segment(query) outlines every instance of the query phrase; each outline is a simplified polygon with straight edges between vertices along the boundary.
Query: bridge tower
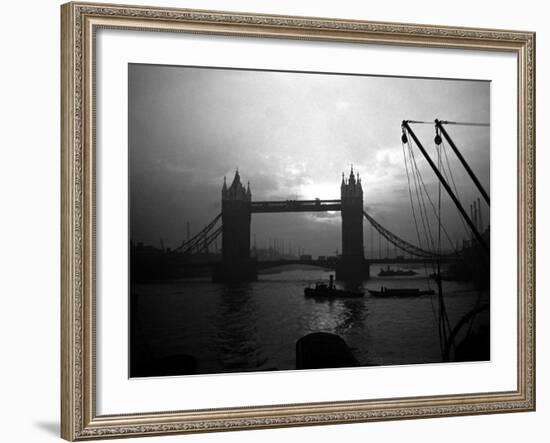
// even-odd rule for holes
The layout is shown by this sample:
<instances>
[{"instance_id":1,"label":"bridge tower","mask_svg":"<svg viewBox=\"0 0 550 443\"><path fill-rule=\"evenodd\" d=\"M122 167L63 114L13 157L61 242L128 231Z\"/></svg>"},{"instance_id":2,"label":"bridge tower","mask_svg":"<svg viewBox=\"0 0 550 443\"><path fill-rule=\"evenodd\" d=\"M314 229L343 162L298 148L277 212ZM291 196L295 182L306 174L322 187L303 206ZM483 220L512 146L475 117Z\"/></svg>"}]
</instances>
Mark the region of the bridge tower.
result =
<instances>
[{"instance_id":1,"label":"bridge tower","mask_svg":"<svg viewBox=\"0 0 550 443\"><path fill-rule=\"evenodd\" d=\"M222 189L222 263L214 269L214 281L238 281L255 280L257 276L256 262L250 256L251 210L250 211L251 196L250 183L245 189L237 169L232 184L228 188L225 179Z\"/></svg>"},{"instance_id":2,"label":"bridge tower","mask_svg":"<svg viewBox=\"0 0 550 443\"><path fill-rule=\"evenodd\" d=\"M337 278L341 280L360 280L369 278L369 263L364 259L363 236L363 193L361 181L359 174L355 175L352 166L348 180L342 173L341 192L342 241L342 254L341 259L336 271Z\"/></svg>"}]
</instances>

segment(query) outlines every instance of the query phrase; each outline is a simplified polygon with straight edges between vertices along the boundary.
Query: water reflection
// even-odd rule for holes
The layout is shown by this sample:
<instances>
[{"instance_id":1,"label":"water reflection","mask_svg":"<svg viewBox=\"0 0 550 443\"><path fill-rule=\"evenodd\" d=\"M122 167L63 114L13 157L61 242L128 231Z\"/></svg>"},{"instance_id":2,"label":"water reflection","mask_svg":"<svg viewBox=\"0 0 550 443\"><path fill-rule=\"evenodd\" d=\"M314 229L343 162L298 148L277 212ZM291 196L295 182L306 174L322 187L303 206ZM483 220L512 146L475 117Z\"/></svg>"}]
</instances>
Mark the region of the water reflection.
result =
<instances>
[{"instance_id":1,"label":"water reflection","mask_svg":"<svg viewBox=\"0 0 550 443\"><path fill-rule=\"evenodd\" d=\"M342 300L342 309L338 318L338 323L335 329L335 334L345 334L350 328L357 328L363 330L365 326L365 321L368 314L368 307L360 300Z\"/></svg>"},{"instance_id":2,"label":"water reflection","mask_svg":"<svg viewBox=\"0 0 550 443\"><path fill-rule=\"evenodd\" d=\"M258 328L257 323L259 319L257 303L251 284L221 285L221 294L216 316L217 344L219 354L217 360L218 364L226 372L238 370L254 370L265 364L266 358L262 354L258 341Z\"/></svg>"},{"instance_id":3,"label":"water reflection","mask_svg":"<svg viewBox=\"0 0 550 443\"><path fill-rule=\"evenodd\" d=\"M321 270L294 270L260 276L258 281L239 285L215 284L208 281L187 281L153 285L136 285L133 289L141 294L134 324L138 326L135 355L171 359L186 354L195 358L197 373L214 373L296 369L296 342L305 335L316 332L336 333L352 348L355 358L363 365L378 364L382 365L423 363L441 361L441 354L431 298L429 296L406 299L393 298L387 299L368 296L367 289L378 289L381 285L397 287L424 287L427 281L420 276L392 280L375 277L357 286L345 288L367 292L363 298L327 300L304 297L304 289L311 281L328 280L329 272ZM448 282L445 291L446 303L451 323L456 322L479 302L479 293L466 283ZM475 320L482 326L489 326L488 313ZM488 301L488 292L482 296Z\"/></svg>"}]
</instances>

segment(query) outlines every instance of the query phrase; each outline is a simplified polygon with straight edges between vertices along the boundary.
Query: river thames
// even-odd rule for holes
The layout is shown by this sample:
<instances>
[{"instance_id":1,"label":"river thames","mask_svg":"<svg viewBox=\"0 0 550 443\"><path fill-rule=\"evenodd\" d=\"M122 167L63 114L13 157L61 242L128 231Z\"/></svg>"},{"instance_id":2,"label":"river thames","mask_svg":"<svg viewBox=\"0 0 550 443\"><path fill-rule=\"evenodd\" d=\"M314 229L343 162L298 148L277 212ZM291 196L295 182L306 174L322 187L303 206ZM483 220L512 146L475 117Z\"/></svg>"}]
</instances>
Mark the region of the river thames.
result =
<instances>
[{"instance_id":1,"label":"river thames","mask_svg":"<svg viewBox=\"0 0 550 443\"><path fill-rule=\"evenodd\" d=\"M276 370L294 370L296 366L296 341L309 333L322 331L336 334L343 338L361 365L397 365L442 362L438 331L437 295L403 298L383 298L371 296L366 289L379 290L381 286L403 288L437 289L435 283L426 279L426 270L422 267L415 268L417 275L408 277L376 277L381 267L374 264L371 268L371 279L364 281L360 287L366 293L362 298L323 300L304 297L304 288L317 281L327 281L332 272L315 268L278 270L259 275L258 281L234 285L213 283L207 279L187 280L148 284L135 284L132 291L136 301L134 310L136 330L134 348L139 358L156 360L183 354L191 356L196 360L196 373L201 374ZM451 326L456 324L462 316L480 304L489 302L489 291L478 291L471 283L444 281L443 286L445 303ZM488 311L476 317L469 330L475 332L480 329L488 331L490 321Z\"/></svg>"}]
</instances>

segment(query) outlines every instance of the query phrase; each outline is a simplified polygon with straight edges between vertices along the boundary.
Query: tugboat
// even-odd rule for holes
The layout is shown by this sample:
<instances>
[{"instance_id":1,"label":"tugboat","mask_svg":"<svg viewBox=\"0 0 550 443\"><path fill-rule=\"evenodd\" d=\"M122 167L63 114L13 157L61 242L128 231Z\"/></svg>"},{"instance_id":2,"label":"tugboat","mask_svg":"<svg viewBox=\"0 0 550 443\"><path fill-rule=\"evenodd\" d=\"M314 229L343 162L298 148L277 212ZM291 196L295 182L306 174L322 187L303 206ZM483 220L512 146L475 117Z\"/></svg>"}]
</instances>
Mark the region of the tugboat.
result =
<instances>
[{"instance_id":1,"label":"tugboat","mask_svg":"<svg viewBox=\"0 0 550 443\"><path fill-rule=\"evenodd\" d=\"M418 274L414 271L409 269L408 270L398 269L391 269L388 265L386 269L381 269L378 274L378 276L386 277L403 276L410 276Z\"/></svg>"},{"instance_id":2,"label":"tugboat","mask_svg":"<svg viewBox=\"0 0 550 443\"><path fill-rule=\"evenodd\" d=\"M425 290L421 290L418 288L389 288L382 286L380 291L372 290L367 290L371 295L377 297L414 297L424 295L432 295L436 292L431 289Z\"/></svg>"},{"instance_id":3,"label":"tugboat","mask_svg":"<svg viewBox=\"0 0 550 443\"><path fill-rule=\"evenodd\" d=\"M336 288L334 284L334 276L330 275L329 283L320 282L316 283L314 288L308 287L304 289L304 294L306 297L329 298L355 298L364 296L364 292L356 292L339 289Z\"/></svg>"}]
</instances>

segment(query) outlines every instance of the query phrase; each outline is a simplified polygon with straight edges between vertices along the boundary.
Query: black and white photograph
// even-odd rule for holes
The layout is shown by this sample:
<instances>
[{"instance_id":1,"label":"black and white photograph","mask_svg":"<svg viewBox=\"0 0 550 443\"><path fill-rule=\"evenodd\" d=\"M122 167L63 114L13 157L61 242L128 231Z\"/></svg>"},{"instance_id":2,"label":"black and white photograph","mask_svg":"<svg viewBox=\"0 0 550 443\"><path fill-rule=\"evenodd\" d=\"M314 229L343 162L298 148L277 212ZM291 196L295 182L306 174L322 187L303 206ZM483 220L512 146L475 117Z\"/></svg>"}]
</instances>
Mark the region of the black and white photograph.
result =
<instances>
[{"instance_id":1,"label":"black and white photograph","mask_svg":"<svg viewBox=\"0 0 550 443\"><path fill-rule=\"evenodd\" d=\"M435 0L381 2L282 0L133 0L127 4L102 0L29 0L3 3L2 138L1 184L2 286L1 441L12 443L90 442L132 438L137 442L260 443L393 443L536 443L546 441L550 414L549 349L550 278L545 270L550 254L549 150L544 148L544 122L549 121L550 32L546 3L527 0L510 7L494 2L468 1L447 5Z\"/></svg>"},{"instance_id":2,"label":"black and white photograph","mask_svg":"<svg viewBox=\"0 0 550 443\"><path fill-rule=\"evenodd\" d=\"M129 251L130 267L129 316L129 376L142 377L298 370L489 361L491 357L490 295L490 81L471 79L410 78L331 72L304 72L142 64L128 64Z\"/></svg>"}]
</instances>

